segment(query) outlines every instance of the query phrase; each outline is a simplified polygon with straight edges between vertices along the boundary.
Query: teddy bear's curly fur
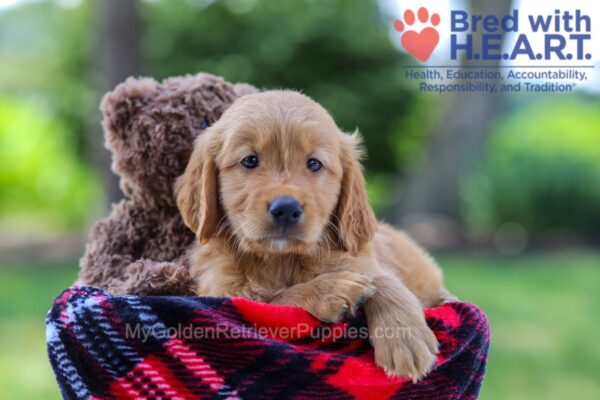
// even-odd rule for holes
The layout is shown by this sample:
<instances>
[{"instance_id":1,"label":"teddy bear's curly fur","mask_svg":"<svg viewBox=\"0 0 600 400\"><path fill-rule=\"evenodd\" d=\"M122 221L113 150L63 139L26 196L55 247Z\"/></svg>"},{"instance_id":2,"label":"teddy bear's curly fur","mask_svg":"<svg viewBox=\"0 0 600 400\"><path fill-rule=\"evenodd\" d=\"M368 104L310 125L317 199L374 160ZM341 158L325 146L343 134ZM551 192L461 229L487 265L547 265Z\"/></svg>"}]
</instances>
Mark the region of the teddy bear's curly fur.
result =
<instances>
[{"instance_id":1,"label":"teddy bear's curly fur","mask_svg":"<svg viewBox=\"0 0 600 400\"><path fill-rule=\"evenodd\" d=\"M201 73L196 75L166 79L161 83L149 78L129 79L104 96L101 106L107 148L113 152L112 170L121 177L121 188L126 198L113 206L109 216L99 221L94 227L84 255L81 260L78 284L100 287L115 295L130 294L146 295L155 294L194 294L194 288L183 255L195 239L194 233L185 226L175 203L173 192L174 181L184 170L192 150L194 140L204 129L217 120L235 98L257 90L248 84L231 84L218 77Z\"/></svg>"}]
</instances>

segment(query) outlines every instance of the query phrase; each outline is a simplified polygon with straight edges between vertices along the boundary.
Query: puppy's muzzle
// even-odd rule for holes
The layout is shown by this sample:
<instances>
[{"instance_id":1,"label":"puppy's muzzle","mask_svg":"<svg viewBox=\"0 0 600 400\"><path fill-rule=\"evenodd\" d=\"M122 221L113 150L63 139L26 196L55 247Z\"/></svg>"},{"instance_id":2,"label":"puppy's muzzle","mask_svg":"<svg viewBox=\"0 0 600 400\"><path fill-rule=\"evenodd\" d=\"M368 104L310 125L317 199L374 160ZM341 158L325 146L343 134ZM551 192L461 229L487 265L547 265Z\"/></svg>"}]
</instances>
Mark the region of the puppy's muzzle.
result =
<instances>
[{"instance_id":1,"label":"puppy's muzzle","mask_svg":"<svg viewBox=\"0 0 600 400\"><path fill-rule=\"evenodd\" d=\"M273 223L284 228L296 225L300 220L303 214L303 209L300 203L295 199L291 197L280 197L272 201L268 208L268 212Z\"/></svg>"}]
</instances>

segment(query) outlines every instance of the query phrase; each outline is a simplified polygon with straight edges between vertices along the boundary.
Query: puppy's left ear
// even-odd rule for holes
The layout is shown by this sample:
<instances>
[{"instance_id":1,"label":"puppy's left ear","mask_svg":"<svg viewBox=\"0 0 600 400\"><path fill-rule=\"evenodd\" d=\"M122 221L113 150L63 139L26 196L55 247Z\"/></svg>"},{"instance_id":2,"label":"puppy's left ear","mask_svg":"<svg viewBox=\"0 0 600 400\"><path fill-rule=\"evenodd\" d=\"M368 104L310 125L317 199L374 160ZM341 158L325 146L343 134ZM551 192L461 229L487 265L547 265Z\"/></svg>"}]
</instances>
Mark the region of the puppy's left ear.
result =
<instances>
[{"instance_id":1,"label":"puppy's left ear","mask_svg":"<svg viewBox=\"0 0 600 400\"><path fill-rule=\"evenodd\" d=\"M360 146L361 139L356 131L353 135L343 135L341 151L341 159L343 170L342 184L336 213L339 236L344 249L355 254L368 244L375 234L377 229L377 221L371 206L369 205L362 168L359 161L362 153Z\"/></svg>"},{"instance_id":2,"label":"puppy's left ear","mask_svg":"<svg viewBox=\"0 0 600 400\"><path fill-rule=\"evenodd\" d=\"M178 178L175 184L175 194L177 204L185 224L196 233L198 240L202 243L206 243L216 232L222 215L218 202L218 182L216 165L211 149L211 138L215 127L213 126L197 138L189 161L184 173Z\"/></svg>"}]
</instances>

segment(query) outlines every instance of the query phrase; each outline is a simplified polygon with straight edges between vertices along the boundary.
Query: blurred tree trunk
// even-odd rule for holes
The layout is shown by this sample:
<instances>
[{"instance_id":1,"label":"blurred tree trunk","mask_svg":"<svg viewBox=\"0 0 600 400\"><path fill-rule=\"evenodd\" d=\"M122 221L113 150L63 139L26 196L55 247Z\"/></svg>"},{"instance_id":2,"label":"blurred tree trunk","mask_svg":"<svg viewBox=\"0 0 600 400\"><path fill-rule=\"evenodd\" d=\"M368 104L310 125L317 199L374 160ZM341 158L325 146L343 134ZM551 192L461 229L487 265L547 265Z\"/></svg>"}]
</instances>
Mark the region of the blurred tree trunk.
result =
<instances>
[{"instance_id":1,"label":"blurred tree trunk","mask_svg":"<svg viewBox=\"0 0 600 400\"><path fill-rule=\"evenodd\" d=\"M502 107L502 94L474 93L453 93L446 96L444 100L444 112L434 128L427 145L423 162L409 176L404 187L401 205L392 217L397 222L414 221L420 217L433 218L440 217L456 221L459 213L459 184L466 173L476 168L490 131L490 124L498 115ZM495 15L500 18L510 12L511 0L470 0L469 5L471 15ZM481 49L481 28L478 33L473 34L474 53ZM461 65L463 70L468 70L468 65L481 65L482 61L468 60L462 58ZM494 73L499 70L500 60L485 62L485 65L492 65L489 71ZM500 82L486 81L498 84Z\"/></svg>"},{"instance_id":2,"label":"blurred tree trunk","mask_svg":"<svg viewBox=\"0 0 600 400\"><path fill-rule=\"evenodd\" d=\"M103 0L94 3L96 10L97 48L95 62L99 77L97 84L100 93L105 93L130 76L138 76L141 71L141 51L140 46L141 26L137 0ZM104 146L104 136L97 117L94 121L94 127L91 131L93 135L91 139L92 152L96 166L101 171L106 198L109 204L120 200L123 196L119 186L119 178L110 170L111 160L111 154Z\"/></svg>"}]
</instances>

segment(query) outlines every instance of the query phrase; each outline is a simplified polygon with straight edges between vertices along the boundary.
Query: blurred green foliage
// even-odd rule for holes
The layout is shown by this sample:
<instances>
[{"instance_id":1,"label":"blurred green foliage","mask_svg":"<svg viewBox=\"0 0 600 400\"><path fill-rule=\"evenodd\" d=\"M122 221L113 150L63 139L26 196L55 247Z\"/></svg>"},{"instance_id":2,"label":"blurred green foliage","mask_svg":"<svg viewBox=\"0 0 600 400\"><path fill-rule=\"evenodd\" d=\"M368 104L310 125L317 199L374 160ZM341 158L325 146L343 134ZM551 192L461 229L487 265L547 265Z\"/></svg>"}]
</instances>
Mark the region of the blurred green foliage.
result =
<instances>
[{"instance_id":1,"label":"blurred green foliage","mask_svg":"<svg viewBox=\"0 0 600 400\"><path fill-rule=\"evenodd\" d=\"M143 74L159 78L204 71L220 75L231 81L247 81L261 88L295 88L303 91L327 107L341 127L349 131L359 128L363 132L369 156L365 161L370 199L379 212L395 205L394 193L405 171L422 153L432 121L436 120L439 99L419 95L404 77L401 67L410 60L394 46L390 18L381 11L376 1L312 0L279 1L259 0L171 0L139 2L142 31ZM100 58L96 25L98 2L83 0L79 2L31 1L0 11L0 82L2 116L0 135L5 146L0 152L8 162L0 172L0 223L28 214L35 220L70 229L86 224L85 203L90 213L103 206L97 177L91 173L93 155L88 142L100 123L96 67ZM533 232L565 229L576 233L595 234L600 218L599 194L598 152L598 104L582 102L574 94L557 103L531 104L529 109L497 123L480 171L466 178L462 189L464 218L468 226L489 231L506 222L517 222ZM15 117L25 122L17 128ZM42 154L47 146L53 154ZM9 150L18 146L22 151Z\"/></svg>"},{"instance_id":2,"label":"blurred green foliage","mask_svg":"<svg viewBox=\"0 0 600 400\"><path fill-rule=\"evenodd\" d=\"M68 230L81 227L102 205L103 197L97 177L91 170L91 156L88 149L91 110L97 110L97 101L92 82L91 56L93 31L89 23L89 5L84 3L76 7L66 8L51 2L24 3L23 5L0 13L0 92L0 157L2 164L0 171L0 221L7 230L19 229L41 231Z\"/></svg>"},{"instance_id":3,"label":"blurred green foliage","mask_svg":"<svg viewBox=\"0 0 600 400\"><path fill-rule=\"evenodd\" d=\"M45 107L47 112L53 119L60 120L63 135L67 136L74 146L71 150L82 162L90 158L87 151L88 132L90 121L99 122L98 103L98 94L93 90L94 71L92 67L94 47L94 27L91 23L92 13L90 2L83 2L75 7L62 7L56 2L44 1L28 2L0 13L0 58L0 90L7 101L14 96L19 98L26 97ZM89 114L94 114L98 117L92 120Z\"/></svg>"},{"instance_id":4,"label":"blurred green foliage","mask_svg":"<svg viewBox=\"0 0 600 400\"><path fill-rule=\"evenodd\" d=\"M392 45L390 34L391 23L379 11L376 1L314 0L282 1L258 0L194 1L172 0L148 4L142 9L145 32L143 43L148 74L159 78L199 71L207 71L224 77L228 80L249 82L260 88L292 88L300 90L314 98L329 110L341 127L349 131L359 128L364 134L364 142L371 156L366 161L367 169L372 172L399 172L405 165L405 143L422 143L423 130L413 124L417 117L414 112L421 100L413 90L409 89L400 66L406 64L407 58Z\"/></svg>"},{"instance_id":5,"label":"blurred green foliage","mask_svg":"<svg viewBox=\"0 0 600 400\"><path fill-rule=\"evenodd\" d=\"M317 1L220 0L214 1L171 0L157 2L139 1L143 30L141 47L144 58L143 73L158 79L203 71L223 76L227 80L249 82L261 88L296 88L315 98L330 111L340 126L349 131L361 128L370 157L366 160L372 199L376 208L387 204L394 175L403 170L415 150L422 146L425 131L418 121L423 101L407 85L399 67L408 59L392 45L390 34L390 23L380 11L375 0L350 2L341 0ZM87 203L101 207L102 199L97 192L99 182L88 170L92 164L89 141L100 121L98 106L100 95L95 88L98 42L95 23L97 3L85 0L67 7L57 2L28 2L0 13L0 57L0 87L3 93L3 108L20 110L20 118L31 121L19 129L19 144L32 150L13 154L10 167L1 173L0 192L11 195L0 201L0 219L19 216L26 208L34 217L55 221L58 227L76 227L86 221L80 205ZM41 137L52 142L54 165L42 168L39 159L46 144L38 143L36 133L24 134L50 121L51 128ZM3 140L12 141L17 133L13 127L11 132L2 132ZM5 116L0 128L4 131L12 122ZM44 109L43 116L38 117L38 108Z\"/></svg>"},{"instance_id":6,"label":"blurred green foliage","mask_svg":"<svg viewBox=\"0 0 600 400\"><path fill-rule=\"evenodd\" d=\"M491 136L481 169L467 180L464 187L465 213L467 223L480 229L491 230L505 222L515 222L535 233L554 231L565 231L587 235L597 234L600 223L600 134L600 105L596 102L586 102L573 96L564 100L545 103L526 108L498 123Z\"/></svg>"},{"instance_id":7,"label":"blurred green foliage","mask_svg":"<svg viewBox=\"0 0 600 400\"><path fill-rule=\"evenodd\" d=\"M87 167L81 165L67 135L68 130L41 106L34 103L15 99L0 98L0 155L3 165L0 171L0 216L14 220L18 219L21 226L25 221L36 228L43 226L47 228L72 228L90 215L90 204L103 197L94 177Z\"/></svg>"}]
</instances>

